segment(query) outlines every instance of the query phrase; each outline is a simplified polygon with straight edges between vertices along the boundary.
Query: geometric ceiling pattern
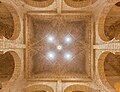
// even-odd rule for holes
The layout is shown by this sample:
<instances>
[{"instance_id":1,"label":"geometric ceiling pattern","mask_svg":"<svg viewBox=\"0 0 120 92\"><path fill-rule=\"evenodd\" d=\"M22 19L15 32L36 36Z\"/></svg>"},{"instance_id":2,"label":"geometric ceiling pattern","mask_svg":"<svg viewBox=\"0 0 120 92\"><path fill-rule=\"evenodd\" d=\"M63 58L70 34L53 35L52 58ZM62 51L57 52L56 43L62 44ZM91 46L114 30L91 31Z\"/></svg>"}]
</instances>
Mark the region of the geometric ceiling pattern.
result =
<instances>
[{"instance_id":1,"label":"geometric ceiling pattern","mask_svg":"<svg viewBox=\"0 0 120 92\"><path fill-rule=\"evenodd\" d=\"M30 75L34 76L38 78L79 78L86 75L86 76L89 74L86 69L86 66L89 70L90 69L90 65L89 64L91 63L90 58L89 58L91 54L90 51L91 38L89 34L90 34L90 29L89 31L90 25L90 18L84 18L78 19L81 17L65 16L60 16L62 17L54 16L44 16L46 17L41 16L37 16L37 18L33 16L31 18L32 25L31 23L31 29L29 29L30 37L29 35L28 48L27 47L28 54L28 58L27 58L29 62L26 62L26 66L32 65L30 69L31 70Z\"/></svg>"},{"instance_id":2,"label":"geometric ceiling pattern","mask_svg":"<svg viewBox=\"0 0 120 92\"><path fill-rule=\"evenodd\" d=\"M115 92L120 90L120 28L120 11L119 4L120 0L10 0L0 0L0 91L3 92Z\"/></svg>"}]
</instances>

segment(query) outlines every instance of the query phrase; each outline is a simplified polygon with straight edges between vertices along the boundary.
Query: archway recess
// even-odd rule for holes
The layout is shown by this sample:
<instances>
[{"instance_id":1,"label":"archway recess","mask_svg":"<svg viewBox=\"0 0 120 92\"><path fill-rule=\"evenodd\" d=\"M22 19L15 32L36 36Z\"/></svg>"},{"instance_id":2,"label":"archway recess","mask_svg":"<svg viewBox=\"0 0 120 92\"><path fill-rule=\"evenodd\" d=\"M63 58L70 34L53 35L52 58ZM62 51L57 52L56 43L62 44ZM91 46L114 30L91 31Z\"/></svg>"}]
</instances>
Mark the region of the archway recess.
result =
<instances>
[{"instance_id":1,"label":"archway recess","mask_svg":"<svg viewBox=\"0 0 120 92\"><path fill-rule=\"evenodd\" d=\"M110 90L115 90L113 91L117 90L115 88L116 83L119 82L120 82L120 74L119 76L120 72L120 60L119 62L120 58L120 53L118 52L117 52L114 54L108 51L109 52L105 52L101 54L98 61L99 61L98 67L99 73L100 78L105 87L109 89Z\"/></svg>"},{"instance_id":2,"label":"archway recess","mask_svg":"<svg viewBox=\"0 0 120 92\"><path fill-rule=\"evenodd\" d=\"M119 31L120 27L119 29L120 25L120 17L117 15L120 15L120 8L118 4L120 3L118 1L120 0L115 0L117 1L110 2L110 4L108 3L105 7L101 13L99 20L98 29L100 37L103 41L109 41L113 39L120 40L120 29Z\"/></svg>"},{"instance_id":3,"label":"archway recess","mask_svg":"<svg viewBox=\"0 0 120 92\"><path fill-rule=\"evenodd\" d=\"M36 7L42 8L47 7L53 4L54 0L22 0L22 1L31 6Z\"/></svg>"},{"instance_id":4,"label":"archway recess","mask_svg":"<svg viewBox=\"0 0 120 92\"><path fill-rule=\"evenodd\" d=\"M54 92L54 91L50 86L39 84L41 85L32 85L23 89L25 90L23 91L28 92Z\"/></svg>"},{"instance_id":5,"label":"archway recess","mask_svg":"<svg viewBox=\"0 0 120 92\"><path fill-rule=\"evenodd\" d=\"M1 82L5 82L10 80L13 74L15 66L15 63L14 58L10 52L6 52L5 54L0 54L0 80ZM6 70L6 68L7 68L7 69Z\"/></svg>"},{"instance_id":6,"label":"archway recess","mask_svg":"<svg viewBox=\"0 0 120 92\"><path fill-rule=\"evenodd\" d=\"M68 87L63 91L66 92L100 92L100 91L86 86L82 85L72 85Z\"/></svg>"},{"instance_id":7,"label":"archway recess","mask_svg":"<svg viewBox=\"0 0 120 92\"><path fill-rule=\"evenodd\" d=\"M0 2L0 39L2 39L4 37L10 40L14 40L18 38L19 34L21 29L19 28L21 27L20 24L20 20L18 15L14 7L9 4L4 2Z\"/></svg>"},{"instance_id":8,"label":"archway recess","mask_svg":"<svg viewBox=\"0 0 120 92\"><path fill-rule=\"evenodd\" d=\"M21 60L17 53L18 52L12 51L8 51L4 53L2 51L0 54L0 80L2 88L1 89L5 90L3 89L9 90L10 87L14 85L12 84L17 80L20 75L21 69Z\"/></svg>"},{"instance_id":9,"label":"archway recess","mask_svg":"<svg viewBox=\"0 0 120 92\"><path fill-rule=\"evenodd\" d=\"M64 1L67 5L71 7L78 8L85 7L91 5L97 1L98 0L64 0Z\"/></svg>"}]
</instances>

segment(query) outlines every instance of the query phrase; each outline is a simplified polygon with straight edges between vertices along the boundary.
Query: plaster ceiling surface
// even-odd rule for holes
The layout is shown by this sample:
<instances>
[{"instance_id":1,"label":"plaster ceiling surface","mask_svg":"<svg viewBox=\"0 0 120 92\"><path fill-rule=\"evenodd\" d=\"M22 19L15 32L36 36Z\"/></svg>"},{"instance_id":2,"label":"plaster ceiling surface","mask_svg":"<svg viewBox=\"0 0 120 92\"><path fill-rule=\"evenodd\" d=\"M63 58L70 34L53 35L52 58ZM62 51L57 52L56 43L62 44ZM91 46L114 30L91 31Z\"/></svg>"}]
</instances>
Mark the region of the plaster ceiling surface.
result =
<instances>
[{"instance_id":1,"label":"plaster ceiling surface","mask_svg":"<svg viewBox=\"0 0 120 92\"><path fill-rule=\"evenodd\" d=\"M71 16L38 16L36 17L32 16L31 18L31 22L32 30L29 30L30 36L29 35L28 47L27 52L29 60L27 61L31 61L26 65L32 68L30 69L31 73L30 75L33 75L40 78L71 78L76 77L74 78L79 78L83 76L87 75L87 71L90 71L85 69L90 69L90 67L88 63L90 63L90 39L90 33L89 29L90 27L89 22L90 24L90 19L88 18L79 18L79 16L75 17ZM49 37L54 37L50 39L49 38Z\"/></svg>"}]
</instances>

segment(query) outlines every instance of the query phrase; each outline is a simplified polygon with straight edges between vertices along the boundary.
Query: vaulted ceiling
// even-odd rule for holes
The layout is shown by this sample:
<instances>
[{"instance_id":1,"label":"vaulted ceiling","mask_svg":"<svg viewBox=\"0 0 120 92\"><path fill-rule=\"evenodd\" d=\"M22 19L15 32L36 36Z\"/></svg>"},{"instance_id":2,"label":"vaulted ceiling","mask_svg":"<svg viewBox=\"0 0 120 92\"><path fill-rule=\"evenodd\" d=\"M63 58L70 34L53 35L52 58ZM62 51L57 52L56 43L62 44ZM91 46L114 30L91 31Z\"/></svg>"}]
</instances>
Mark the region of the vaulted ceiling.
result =
<instances>
[{"instance_id":1,"label":"vaulted ceiling","mask_svg":"<svg viewBox=\"0 0 120 92\"><path fill-rule=\"evenodd\" d=\"M117 87L119 86L120 76L120 0L57 0L0 0L0 63L0 91L5 92L116 92Z\"/></svg>"}]
</instances>

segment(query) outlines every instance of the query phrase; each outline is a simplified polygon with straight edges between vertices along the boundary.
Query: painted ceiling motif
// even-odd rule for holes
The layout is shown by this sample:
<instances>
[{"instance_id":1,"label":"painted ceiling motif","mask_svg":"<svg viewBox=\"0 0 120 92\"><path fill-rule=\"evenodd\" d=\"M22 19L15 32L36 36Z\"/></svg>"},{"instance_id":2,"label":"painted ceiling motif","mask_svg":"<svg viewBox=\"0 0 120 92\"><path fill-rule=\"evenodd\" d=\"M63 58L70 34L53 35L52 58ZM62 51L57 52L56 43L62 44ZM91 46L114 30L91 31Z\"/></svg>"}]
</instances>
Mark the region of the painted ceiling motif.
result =
<instances>
[{"instance_id":1,"label":"painted ceiling motif","mask_svg":"<svg viewBox=\"0 0 120 92\"><path fill-rule=\"evenodd\" d=\"M42 7L40 8L45 7L46 7L50 5L55 1L53 0L23 0L26 4L36 7Z\"/></svg>"},{"instance_id":2,"label":"painted ceiling motif","mask_svg":"<svg viewBox=\"0 0 120 92\"><path fill-rule=\"evenodd\" d=\"M30 30L30 39L28 43L28 50L29 56L27 57L31 57L29 61L31 61L32 64L31 75L39 75L40 78L46 78L51 77L49 78L66 77L74 77L78 78L82 76L80 75L86 75L86 67L89 67L89 64L86 63L90 63L89 57L90 55L90 39L89 35L90 31L86 29L88 29L89 26L90 28L89 21L88 21L84 19L77 20L73 18L70 20L69 21L69 16L59 17L55 16L53 17L41 18L37 19L33 17L31 27L32 25L32 30Z\"/></svg>"}]
</instances>

